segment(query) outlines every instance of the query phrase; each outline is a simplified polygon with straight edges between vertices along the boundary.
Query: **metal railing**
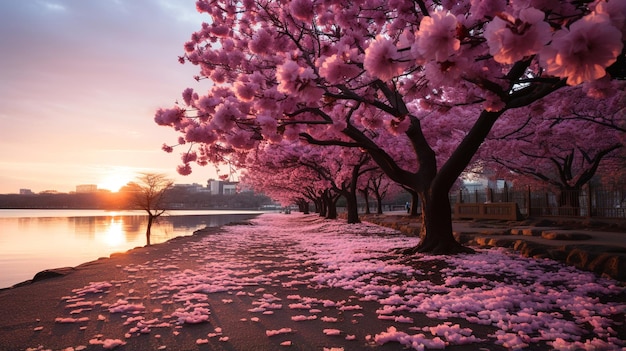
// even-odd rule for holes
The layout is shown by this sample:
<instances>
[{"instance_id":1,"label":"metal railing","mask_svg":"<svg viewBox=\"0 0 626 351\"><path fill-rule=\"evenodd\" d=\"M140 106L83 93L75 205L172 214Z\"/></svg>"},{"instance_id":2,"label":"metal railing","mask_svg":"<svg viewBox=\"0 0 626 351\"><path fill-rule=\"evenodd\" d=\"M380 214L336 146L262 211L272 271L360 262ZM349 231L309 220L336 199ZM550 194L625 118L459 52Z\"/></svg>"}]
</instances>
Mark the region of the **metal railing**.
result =
<instances>
[{"instance_id":1,"label":"metal railing","mask_svg":"<svg viewBox=\"0 0 626 351\"><path fill-rule=\"evenodd\" d=\"M450 200L453 207L457 203L504 203L512 202L517 203L521 214L526 217L546 216L598 218L605 218L626 219L626 189L605 188L592 186L586 186L580 190L568 190L560 191L550 190L536 191L538 190L508 188L496 189L469 190L465 189L450 194Z\"/></svg>"}]
</instances>

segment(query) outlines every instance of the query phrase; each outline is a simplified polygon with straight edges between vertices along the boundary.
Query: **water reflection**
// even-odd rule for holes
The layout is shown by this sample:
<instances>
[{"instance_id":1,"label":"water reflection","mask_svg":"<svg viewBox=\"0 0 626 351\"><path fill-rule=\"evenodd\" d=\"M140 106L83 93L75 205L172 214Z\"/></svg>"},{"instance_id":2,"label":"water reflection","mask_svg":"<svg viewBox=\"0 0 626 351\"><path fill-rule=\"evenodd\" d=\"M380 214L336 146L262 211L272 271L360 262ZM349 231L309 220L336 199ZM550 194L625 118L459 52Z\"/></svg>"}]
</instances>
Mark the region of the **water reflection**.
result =
<instances>
[{"instance_id":1,"label":"water reflection","mask_svg":"<svg viewBox=\"0 0 626 351\"><path fill-rule=\"evenodd\" d=\"M78 237L85 237L96 240L100 240L102 236L105 236L117 231L122 237L120 242L134 242L138 240L142 231L144 231L147 224L147 217L143 216L112 216L108 217L71 217L67 218L69 224L73 229L74 234Z\"/></svg>"},{"instance_id":2,"label":"water reflection","mask_svg":"<svg viewBox=\"0 0 626 351\"><path fill-rule=\"evenodd\" d=\"M105 240L104 240L107 245L113 247L119 245L124 242L125 238L124 237L123 221L121 218L115 219L117 218L112 217L108 226L108 228L104 236Z\"/></svg>"},{"instance_id":3,"label":"water reflection","mask_svg":"<svg viewBox=\"0 0 626 351\"><path fill-rule=\"evenodd\" d=\"M0 218L0 289L31 278L41 270L58 267L75 266L102 257L107 257L114 252L123 252L138 246L144 246L146 242L145 235L147 216L137 215L117 215L113 213L104 216L44 217ZM178 236L189 235L200 228L220 226L233 221L240 221L253 215L229 214L221 215L193 215L160 217L152 228L151 242L157 244Z\"/></svg>"}]
</instances>

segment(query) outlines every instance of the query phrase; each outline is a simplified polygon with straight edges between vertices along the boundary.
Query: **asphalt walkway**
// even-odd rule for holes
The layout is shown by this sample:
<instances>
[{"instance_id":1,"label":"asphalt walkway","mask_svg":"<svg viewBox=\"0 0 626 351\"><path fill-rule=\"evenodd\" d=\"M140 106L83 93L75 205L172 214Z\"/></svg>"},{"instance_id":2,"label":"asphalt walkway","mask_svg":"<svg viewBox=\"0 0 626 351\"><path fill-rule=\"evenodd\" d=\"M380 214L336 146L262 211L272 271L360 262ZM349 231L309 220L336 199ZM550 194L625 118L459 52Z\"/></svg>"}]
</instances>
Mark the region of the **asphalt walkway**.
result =
<instances>
[{"instance_id":1,"label":"asphalt walkway","mask_svg":"<svg viewBox=\"0 0 626 351\"><path fill-rule=\"evenodd\" d=\"M610 280L547 260L527 259L503 250L483 250L471 255L439 256L401 256L396 249L417 245L418 239L367 223L351 225L319 216L295 214L264 214L246 223L198 231L195 235L177 238L161 244L138 248L61 271L59 275L0 291L0 351L27 350L86 350L247 351L297 350L302 351L342 350L347 351L416 349L443 349L454 351L486 350L497 351L528 349L541 351L568 349L622 350L626 344L625 313L626 289Z\"/></svg>"}]
</instances>

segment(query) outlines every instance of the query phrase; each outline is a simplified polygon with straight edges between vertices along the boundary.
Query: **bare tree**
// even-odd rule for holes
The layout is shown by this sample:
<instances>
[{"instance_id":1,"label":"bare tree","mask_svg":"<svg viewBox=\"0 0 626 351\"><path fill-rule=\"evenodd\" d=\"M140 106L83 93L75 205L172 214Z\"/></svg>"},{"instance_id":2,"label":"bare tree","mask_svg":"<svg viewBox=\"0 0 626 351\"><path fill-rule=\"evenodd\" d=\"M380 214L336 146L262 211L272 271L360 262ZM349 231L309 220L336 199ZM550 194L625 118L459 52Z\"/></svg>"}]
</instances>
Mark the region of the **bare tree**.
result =
<instances>
[{"instance_id":1,"label":"bare tree","mask_svg":"<svg viewBox=\"0 0 626 351\"><path fill-rule=\"evenodd\" d=\"M148 212L148 222L146 232L146 240L148 246L150 243L151 227L155 219L165 213L164 206L167 194L173 186L174 182L164 174L154 173L141 173L134 182L129 183L129 189L132 193L131 201L134 206Z\"/></svg>"}]
</instances>

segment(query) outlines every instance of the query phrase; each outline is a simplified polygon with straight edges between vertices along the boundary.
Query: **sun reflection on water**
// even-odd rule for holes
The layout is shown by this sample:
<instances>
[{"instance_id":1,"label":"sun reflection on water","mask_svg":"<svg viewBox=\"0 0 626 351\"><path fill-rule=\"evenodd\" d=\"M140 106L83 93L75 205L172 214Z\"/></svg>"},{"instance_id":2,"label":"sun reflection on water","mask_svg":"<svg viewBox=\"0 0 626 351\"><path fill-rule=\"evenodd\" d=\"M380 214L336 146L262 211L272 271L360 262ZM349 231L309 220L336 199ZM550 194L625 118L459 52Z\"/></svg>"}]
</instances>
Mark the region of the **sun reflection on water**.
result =
<instances>
[{"instance_id":1,"label":"sun reflection on water","mask_svg":"<svg viewBox=\"0 0 626 351\"><path fill-rule=\"evenodd\" d=\"M125 242L125 235L123 227L123 219L119 218L111 217L103 237L105 244L111 247L119 246Z\"/></svg>"}]
</instances>

